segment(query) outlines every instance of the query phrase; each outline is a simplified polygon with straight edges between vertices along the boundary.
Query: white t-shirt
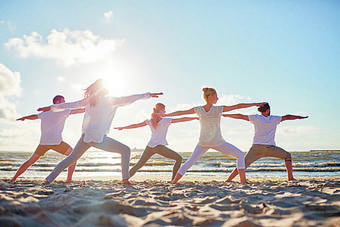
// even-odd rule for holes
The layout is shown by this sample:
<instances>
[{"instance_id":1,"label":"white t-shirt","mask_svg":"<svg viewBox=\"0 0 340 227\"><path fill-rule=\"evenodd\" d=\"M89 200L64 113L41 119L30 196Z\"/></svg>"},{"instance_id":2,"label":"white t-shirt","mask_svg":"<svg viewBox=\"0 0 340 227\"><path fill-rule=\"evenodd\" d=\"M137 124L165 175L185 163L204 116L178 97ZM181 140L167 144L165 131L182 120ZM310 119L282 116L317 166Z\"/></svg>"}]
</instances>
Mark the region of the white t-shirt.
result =
<instances>
[{"instance_id":1,"label":"white t-shirt","mask_svg":"<svg viewBox=\"0 0 340 227\"><path fill-rule=\"evenodd\" d=\"M151 147L155 147L158 145L168 145L166 138L168 128L170 125L172 121L172 119L170 118L162 118L158 123L156 130L152 125L151 120L147 120L145 121L147 125L149 125L150 128L152 133L151 138L147 146Z\"/></svg>"},{"instance_id":2,"label":"white t-shirt","mask_svg":"<svg viewBox=\"0 0 340 227\"><path fill-rule=\"evenodd\" d=\"M43 145L57 145L61 143L62 141L62 133L65 123L65 121L70 114L71 110L63 110L65 111L58 112L54 112L50 111L42 112L38 114L38 118L41 119L41 133L40 144Z\"/></svg>"},{"instance_id":3,"label":"white t-shirt","mask_svg":"<svg viewBox=\"0 0 340 227\"><path fill-rule=\"evenodd\" d=\"M248 117L250 122L254 124L255 129L255 133L253 141L253 145L254 144L275 145L275 134L277 126L281 121L282 117L280 116L271 116L266 117L262 115L249 115Z\"/></svg>"},{"instance_id":4,"label":"white t-shirt","mask_svg":"<svg viewBox=\"0 0 340 227\"><path fill-rule=\"evenodd\" d=\"M99 97L95 106L91 106L88 99L83 99L79 101L67 103L57 104L51 106L52 111L56 111L64 109L76 109L85 107L85 113L83 121L82 130L83 135L84 133L84 142L87 143L93 142L98 143L102 143L104 136L108 134L110 129L113 118L118 107L126 105L134 102L137 100L151 97L149 92L144 94L141 94L122 97L101 96Z\"/></svg>"},{"instance_id":5,"label":"white t-shirt","mask_svg":"<svg viewBox=\"0 0 340 227\"><path fill-rule=\"evenodd\" d=\"M198 114L200 122L201 128L199 141L198 145L202 146L203 147L216 146L226 142L223 138L220 127L220 121L223 111L223 106L212 106L210 110L207 113L202 105L197 107L194 107L194 111Z\"/></svg>"}]
</instances>

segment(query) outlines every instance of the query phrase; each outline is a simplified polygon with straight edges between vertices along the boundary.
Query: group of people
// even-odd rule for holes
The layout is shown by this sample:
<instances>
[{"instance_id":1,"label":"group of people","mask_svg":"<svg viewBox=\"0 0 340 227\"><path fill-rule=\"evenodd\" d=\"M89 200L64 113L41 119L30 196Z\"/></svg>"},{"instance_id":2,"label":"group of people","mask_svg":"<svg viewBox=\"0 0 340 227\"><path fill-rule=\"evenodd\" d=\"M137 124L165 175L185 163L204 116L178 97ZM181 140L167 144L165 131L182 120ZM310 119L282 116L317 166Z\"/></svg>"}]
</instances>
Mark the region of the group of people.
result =
<instances>
[{"instance_id":1,"label":"group of people","mask_svg":"<svg viewBox=\"0 0 340 227\"><path fill-rule=\"evenodd\" d=\"M267 102L253 103L243 103L230 106L215 106L218 100L216 89L210 88L203 88L203 97L206 103L202 106L198 106L187 110L177 111L166 114L165 105L161 103L156 104L149 119L139 123L114 128L120 130L149 126L151 130L151 138L141 156L140 160L129 170L130 155L131 151L129 147L112 138L106 136L109 132L113 118L118 107L130 104L141 99L156 98L164 93L147 93L121 97L113 97L108 95L109 91L105 88L103 80L99 79L90 85L85 91L84 98L78 101L66 103L64 97L58 95L53 100L53 105L37 109L41 113L20 118L16 120L30 120L41 119L41 136L40 143L31 157L21 165L15 175L11 180L13 182L50 149L54 150L68 157L62 160L46 178L45 183L50 185L64 169L68 168L67 181L71 181L77 160L92 146L106 151L120 153L121 157L122 184L131 184L129 180L155 153L175 161L173 169L171 183L176 184L190 167L208 150L212 149L237 158L237 167L225 182L230 182L239 174L241 184L247 183L245 170L250 164L263 157L274 157L284 159L288 174L288 180L294 180L290 153L276 146L274 139L277 125L283 121L307 118L307 117L291 115L279 116L270 116L270 106ZM182 157L176 152L167 147L168 144L166 138L168 127L173 123L185 122L199 119L201 127L199 141L190 158L182 166ZM224 140L221 133L220 122L222 116L249 121L254 124L255 132L253 144L246 156L241 150ZM66 119L70 114L85 113L82 126L82 134L74 149L62 140L62 133ZM258 107L259 115L223 114L225 112L254 106ZM170 118L176 116L197 114L197 117Z\"/></svg>"}]
</instances>

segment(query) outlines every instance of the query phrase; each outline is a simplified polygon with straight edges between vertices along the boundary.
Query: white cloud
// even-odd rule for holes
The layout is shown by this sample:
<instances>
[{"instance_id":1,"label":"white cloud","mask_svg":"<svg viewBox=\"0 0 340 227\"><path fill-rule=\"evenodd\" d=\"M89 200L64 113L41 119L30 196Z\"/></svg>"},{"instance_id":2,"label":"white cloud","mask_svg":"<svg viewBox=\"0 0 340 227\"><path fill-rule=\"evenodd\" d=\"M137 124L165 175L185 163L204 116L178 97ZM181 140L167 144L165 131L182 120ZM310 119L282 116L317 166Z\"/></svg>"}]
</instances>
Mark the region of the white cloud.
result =
<instances>
[{"instance_id":1,"label":"white cloud","mask_svg":"<svg viewBox=\"0 0 340 227\"><path fill-rule=\"evenodd\" d=\"M110 9L110 11L104 13L105 22L108 23L110 23L113 17L113 13Z\"/></svg>"},{"instance_id":2,"label":"white cloud","mask_svg":"<svg viewBox=\"0 0 340 227\"><path fill-rule=\"evenodd\" d=\"M0 21L0 24L4 24L6 22L4 21Z\"/></svg>"},{"instance_id":3,"label":"white cloud","mask_svg":"<svg viewBox=\"0 0 340 227\"><path fill-rule=\"evenodd\" d=\"M249 97L245 97L237 94L233 94L225 95L223 93L221 97L219 97L219 103L227 106L232 105L238 104L239 103L248 102L252 99Z\"/></svg>"},{"instance_id":4,"label":"white cloud","mask_svg":"<svg viewBox=\"0 0 340 227\"><path fill-rule=\"evenodd\" d=\"M20 77L20 73L16 72L13 73L13 72L4 65L0 63L0 95L5 96L9 96L14 95L19 96L21 93L21 89L20 84L21 80Z\"/></svg>"},{"instance_id":5,"label":"white cloud","mask_svg":"<svg viewBox=\"0 0 340 227\"><path fill-rule=\"evenodd\" d=\"M60 31L53 29L50 34L46 37L46 41L38 32L32 32L31 35L24 35L23 38L11 38L5 45L8 49L12 48L16 50L21 58L26 58L30 56L47 59L51 59L66 67L76 64L81 64L95 62L99 60L104 59L112 54L116 49L119 46L125 41L123 40L104 39L88 30L82 31L71 31L67 29Z\"/></svg>"},{"instance_id":6,"label":"white cloud","mask_svg":"<svg viewBox=\"0 0 340 227\"><path fill-rule=\"evenodd\" d=\"M2 96L0 96L0 119L13 120L16 118L17 114L16 112L16 108L14 103L12 103Z\"/></svg>"},{"instance_id":7,"label":"white cloud","mask_svg":"<svg viewBox=\"0 0 340 227\"><path fill-rule=\"evenodd\" d=\"M39 141L40 133L40 129L39 125L40 121L15 121L17 122L11 121L5 122L0 122L0 150L12 151L23 151L21 150L27 151L35 149L36 146Z\"/></svg>"},{"instance_id":8,"label":"white cloud","mask_svg":"<svg viewBox=\"0 0 340 227\"><path fill-rule=\"evenodd\" d=\"M278 133L282 134L281 135L288 136L295 135L293 136L303 135L307 135L312 134L319 133L320 129L316 127L309 125L283 125L279 127L278 128Z\"/></svg>"},{"instance_id":9,"label":"white cloud","mask_svg":"<svg viewBox=\"0 0 340 227\"><path fill-rule=\"evenodd\" d=\"M9 97L14 96L20 96L22 90L20 86L21 81L20 77L20 73L16 72L13 72L4 65L0 63L0 119L9 119L9 120L13 119L17 116L16 111L15 104L9 100L8 99Z\"/></svg>"}]
</instances>

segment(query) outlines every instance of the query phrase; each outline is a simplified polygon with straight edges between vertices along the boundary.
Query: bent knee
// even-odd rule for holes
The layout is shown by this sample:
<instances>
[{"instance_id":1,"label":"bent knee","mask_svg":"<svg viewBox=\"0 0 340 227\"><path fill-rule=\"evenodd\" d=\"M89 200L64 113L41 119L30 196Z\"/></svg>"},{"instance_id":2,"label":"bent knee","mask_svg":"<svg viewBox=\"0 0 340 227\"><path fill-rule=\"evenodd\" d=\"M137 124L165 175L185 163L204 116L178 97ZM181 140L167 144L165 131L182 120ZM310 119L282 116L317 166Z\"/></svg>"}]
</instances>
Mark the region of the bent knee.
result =
<instances>
[{"instance_id":1,"label":"bent knee","mask_svg":"<svg viewBox=\"0 0 340 227\"><path fill-rule=\"evenodd\" d=\"M181 163L182 163L183 158L179 155L180 156L176 157L175 161Z\"/></svg>"},{"instance_id":2,"label":"bent knee","mask_svg":"<svg viewBox=\"0 0 340 227\"><path fill-rule=\"evenodd\" d=\"M125 152L127 153L131 153L131 150L127 145L124 149Z\"/></svg>"},{"instance_id":3,"label":"bent knee","mask_svg":"<svg viewBox=\"0 0 340 227\"><path fill-rule=\"evenodd\" d=\"M287 161L291 161L292 159L291 158L291 154L287 152L287 153L284 160Z\"/></svg>"},{"instance_id":4,"label":"bent knee","mask_svg":"<svg viewBox=\"0 0 340 227\"><path fill-rule=\"evenodd\" d=\"M245 156L244 152L241 151L237 153L237 159L244 159L245 157Z\"/></svg>"},{"instance_id":5,"label":"bent knee","mask_svg":"<svg viewBox=\"0 0 340 227\"><path fill-rule=\"evenodd\" d=\"M70 146L64 154L67 156L69 156L72 152L73 150Z\"/></svg>"},{"instance_id":6,"label":"bent knee","mask_svg":"<svg viewBox=\"0 0 340 227\"><path fill-rule=\"evenodd\" d=\"M131 149L127 146L125 146L122 150L122 152L123 150L122 155L128 156L126 155L130 156L131 153Z\"/></svg>"}]
</instances>

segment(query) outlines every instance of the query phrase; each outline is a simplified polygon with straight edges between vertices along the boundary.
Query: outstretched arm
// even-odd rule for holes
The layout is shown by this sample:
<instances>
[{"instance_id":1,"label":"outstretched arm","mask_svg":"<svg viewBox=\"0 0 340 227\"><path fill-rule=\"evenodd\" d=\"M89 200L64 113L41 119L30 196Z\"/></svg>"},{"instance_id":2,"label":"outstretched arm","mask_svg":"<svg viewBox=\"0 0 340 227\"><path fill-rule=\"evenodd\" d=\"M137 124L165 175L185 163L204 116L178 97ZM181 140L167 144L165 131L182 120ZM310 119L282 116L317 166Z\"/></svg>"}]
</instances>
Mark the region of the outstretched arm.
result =
<instances>
[{"instance_id":1,"label":"outstretched arm","mask_svg":"<svg viewBox=\"0 0 340 227\"><path fill-rule=\"evenodd\" d=\"M125 129L132 129L142 127L147 125L145 121L140 123L135 124L127 125L129 126L119 127L115 127L114 129L122 130Z\"/></svg>"},{"instance_id":2,"label":"outstretched arm","mask_svg":"<svg viewBox=\"0 0 340 227\"><path fill-rule=\"evenodd\" d=\"M226 112L238 109L246 108L255 106L259 106L258 107L267 103L268 102L262 102L260 103L242 103L231 106L223 106L223 112Z\"/></svg>"},{"instance_id":3,"label":"outstretched arm","mask_svg":"<svg viewBox=\"0 0 340 227\"><path fill-rule=\"evenodd\" d=\"M56 104L49 106L39 108L37 111L47 111L51 110L55 112L60 111L62 111L66 109L77 109L85 107L88 101L88 99L83 99L78 101L65 103Z\"/></svg>"},{"instance_id":4,"label":"outstretched arm","mask_svg":"<svg viewBox=\"0 0 340 227\"><path fill-rule=\"evenodd\" d=\"M199 120L199 118L197 117L184 117L182 118L172 119L171 123L176 123L190 121L195 120Z\"/></svg>"},{"instance_id":5,"label":"outstretched arm","mask_svg":"<svg viewBox=\"0 0 340 227\"><path fill-rule=\"evenodd\" d=\"M79 109L71 110L70 114L78 114L86 112L85 111L85 109L83 108L81 109Z\"/></svg>"},{"instance_id":6,"label":"outstretched arm","mask_svg":"<svg viewBox=\"0 0 340 227\"><path fill-rule=\"evenodd\" d=\"M195 112L193 108L190 108L192 109L181 111L177 111L167 114L163 115L166 117L179 116L181 115L194 114Z\"/></svg>"},{"instance_id":7,"label":"outstretched arm","mask_svg":"<svg viewBox=\"0 0 340 227\"><path fill-rule=\"evenodd\" d=\"M150 93L150 96L156 98L157 98L161 95L163 95L163 92L158 92L160 93Z\"/></svg>"},{"instance_id":8,"label":"outstretched arm","mask_svg":"<svg viewBox=\"0 0 340 227\"><path fill-rule=\"evenodd\" d=\"M249 121L249 117L247 115L237 114L224 114L221 116L228 117L236 119L240 119L244 120Z\"/></svg>"},{"instance_id":9,"label":"outstretched arm","mask_svg":"<svg viewBox=\"0 0 340 227\"><path fill-rule=\"evenodd\" d=\"M26 116L16 119L18 121L23 121L27 119L28 120L34 120L38 119L38 115L35 114L33 115Z\"/></svg>"},{"instance_id":10,"label":"outstretched arm","mask_svg":"<svg viewBox=\"0 0 340 227\"><path fill-rule=\"evenodd\" d=\"M304 116L290 115L284 115L286 116L282 116L281 122L287 120L304 119L309 117L308 116Z\"/></svg>"},{"instance_id":11,"label":"outstretched arm","mask_svg":"<svg viewBox=\"0 0 340 227\"><path fill-rule=\"evenodd\" d=\"M39 111L44 111L42 112L50 111L51 110L51 106L47 106L45 107L41 107L36 110Z\"/></svg>"},{"instance_id":12,"label":"outstretched arm","mask_svg":"<svg viewBox=\"0 0 340 227\"><path fill-rule=\"evenodd\" d=\"M161 94L162 95L164 94L161 92L159 93L148 93L132 95L128 96L120 97L113 97L112 102L113 106L114 105L122 106L130 104L138 100L143 99L150 98L150 97L154 98L158 98Z\"/></svg>"}]
</instances>

